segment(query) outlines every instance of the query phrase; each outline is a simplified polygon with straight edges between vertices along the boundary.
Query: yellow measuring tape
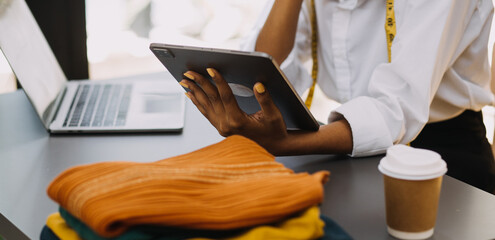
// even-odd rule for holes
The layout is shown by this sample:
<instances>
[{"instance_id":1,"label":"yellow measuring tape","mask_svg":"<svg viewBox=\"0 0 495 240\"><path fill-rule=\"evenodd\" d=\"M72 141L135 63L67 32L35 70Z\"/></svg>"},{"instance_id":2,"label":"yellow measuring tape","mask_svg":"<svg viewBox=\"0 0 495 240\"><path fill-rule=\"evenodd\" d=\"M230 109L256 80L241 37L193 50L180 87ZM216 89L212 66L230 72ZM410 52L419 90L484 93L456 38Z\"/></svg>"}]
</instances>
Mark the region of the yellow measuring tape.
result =
<instances>
[{"instance_id":1,"label":"yellow measuring tape","mask_svg":"<svg viewBox=\"0 0 495 240\"><path fill-rule=\"evenodd\" d=\"M306 108L310 109L313 99L315 86L317 81L318 69L317 46L317 29L316 14L314 0L310 0L310 14L311 32L312 30L311 39L311 52L313 64L312 65L312 71L311 73L313 81L307 97L305 102ZM395 18L394 7L394 0L386 0L386 16L385 27L387 44L388 58L388 62L391 62L391 51L392 43L396 34Z\"/></svg>"},{"instance_id":2,"label":"yellow measuring tape","mask_svg":"<svg viewBox=\"0 0 495 240\"><path fill-rule=\"evenodd\" d=\"M396 34L395 16L394 9L394 0L387 0L386 5L386 18L385 27L387 43L388 57L388 62L391 62L391 51L392 43Z\"/></svg>"},{"instance_id":3,"label":"yellow measuring tape","mask_svg":"<svg viewBox=\"0 0 495 240\"><path fill-rule=\"evenodd\" d=\"M315 86L317 81L318 69L317 45L317 29L316 14L314 0L310 0L310 11L311 33L312 31L311 38L311 54L313 63L312 64L312 70L311 74L313 82L306 99L305 104L308 109L310 109L312 102L314 94Z\"/></svg>"}]
</instances>

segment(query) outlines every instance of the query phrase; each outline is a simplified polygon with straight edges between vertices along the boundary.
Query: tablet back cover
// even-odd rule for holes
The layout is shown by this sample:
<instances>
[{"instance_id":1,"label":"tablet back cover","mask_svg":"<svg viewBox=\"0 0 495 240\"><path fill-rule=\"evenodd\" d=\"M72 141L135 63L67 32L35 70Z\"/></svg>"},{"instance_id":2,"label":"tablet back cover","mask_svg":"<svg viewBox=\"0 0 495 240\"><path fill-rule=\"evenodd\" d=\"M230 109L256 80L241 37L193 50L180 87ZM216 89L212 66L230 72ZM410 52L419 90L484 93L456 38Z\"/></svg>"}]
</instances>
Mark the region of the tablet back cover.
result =
<instances>
[{"instance_id":1,"label":"tablet back cover","mask_svg":"<svg viewBox=\"0 0 495 240\"><path fill-rule=\"evenodd\" d=\"M318 130L319 125L283 73L268 54L257 52L246 52L230 50L171 45L156 43L151 43L150 48L155 55L168 70L178 82L184 79L183 73L189 70L197 72L208 78L209 76L205 68L213 68L220 72L224 78L230 85L241 109L249 114L259 111L260 107L252 91L254 85L257 81L263 83L270 94L274 102L280 110L288 129Z\"/></svg>"}]
</instances>

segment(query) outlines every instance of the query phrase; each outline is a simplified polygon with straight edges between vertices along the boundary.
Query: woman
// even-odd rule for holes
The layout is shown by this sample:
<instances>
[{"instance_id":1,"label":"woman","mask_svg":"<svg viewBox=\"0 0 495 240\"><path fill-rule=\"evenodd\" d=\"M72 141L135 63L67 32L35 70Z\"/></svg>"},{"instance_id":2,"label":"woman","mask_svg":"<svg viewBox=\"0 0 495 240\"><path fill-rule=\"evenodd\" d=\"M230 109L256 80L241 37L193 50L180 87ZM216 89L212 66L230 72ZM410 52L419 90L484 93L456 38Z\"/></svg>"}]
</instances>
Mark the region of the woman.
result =
<instances>
[{"instance_id":1,"label":"woman","mask_svg":"<svg viewBox=\"0 0 495 240\"><path fill-rule=\"evenodd\" d=\"M182 84L192 91L186 94L223 136L238 134L246 136L256 141L275 155L326 153L347 153L354 157L382 154L390 146L400 143L438 151L447 162L449 170L447 174L492 193L495 188L495 175L493 155L485 135L486 131L482 121L481 108L494 102L494 98L489 89L490 81L487 46L493 11L492 0L447 0L437 1L417 0L413 1L373 0L315 0L314 7L316 14L316 31L311 31L311 8L301 0L275 0L270 2L257 27L244 46L244 50L253 50L265 52L273 56L299 93L311 87L312 81L302 63L311 57L312 32L316 33L318 43L314 58L318 63L317 82L326 95L343 104L331 113L328 124L321 127L318 132L287 131L280 114L262 83L257 83L254 89L262 110L254 115L247 115L239 109L230 89L219 72L214 69L208 69L209 76L216 82L215 86L206 81L206 77L191 71L186 72Z\"/></svg>"}]
</instances>

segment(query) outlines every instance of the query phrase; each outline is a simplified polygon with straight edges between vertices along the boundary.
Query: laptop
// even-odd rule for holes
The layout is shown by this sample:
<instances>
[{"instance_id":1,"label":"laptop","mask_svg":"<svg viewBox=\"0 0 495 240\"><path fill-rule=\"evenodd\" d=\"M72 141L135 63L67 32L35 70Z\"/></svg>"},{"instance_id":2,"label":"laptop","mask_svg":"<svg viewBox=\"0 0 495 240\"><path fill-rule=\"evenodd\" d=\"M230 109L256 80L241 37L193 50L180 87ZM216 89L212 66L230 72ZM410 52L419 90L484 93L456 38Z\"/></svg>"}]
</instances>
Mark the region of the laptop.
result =
<instances>
[{"instance_id":1,"label":"laptop","mask_svg":"<svg viewBox=\"0 0 495 240\"><path fill-rule=\"evenodd\" d=\"M184 126L185 104L185 96L171 76L167 79L162 78L133 81L92 81L86 80L68 81L28 7L24 0L11 0L0 3L0 47L26 94L47 130L52 133L74 133L85 132L89 133L108 132L181 132Z\"/></svg>"},{"instance_id":2,"label":"laptop","mask_svg":"<svg viewBox=\"0 0 495 240\"><path fill-rule=\"evenodd\" d=\"M18 228L3 215L0 212L0 240L29 240L29 238Z\"/></svg>"}]
</instances>

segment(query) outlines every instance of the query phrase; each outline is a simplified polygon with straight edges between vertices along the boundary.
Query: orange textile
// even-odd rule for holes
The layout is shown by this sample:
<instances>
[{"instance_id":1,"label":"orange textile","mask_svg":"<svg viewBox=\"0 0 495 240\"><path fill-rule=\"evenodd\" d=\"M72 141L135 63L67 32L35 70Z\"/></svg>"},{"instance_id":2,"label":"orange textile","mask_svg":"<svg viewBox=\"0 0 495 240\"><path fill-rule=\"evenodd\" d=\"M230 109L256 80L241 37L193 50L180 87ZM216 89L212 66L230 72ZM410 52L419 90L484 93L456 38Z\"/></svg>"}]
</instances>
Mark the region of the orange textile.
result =
<instances>
[{"instance_id":1,"label":"orange textile","mask_svg":"<svg viewBox=\"0 0 495 240\"><path fill-rule=\"evenodd\" d=\"M328 179L329 172L321 171L311 175L307 173L296 173L279 163L275 162L275 158L255 142L240 136L231 136L220 142L190 153L150 163L120 162L105 162L74 167L63 172L50 184L47 191L49 196L74 216L82 221L102 237L112 237L121 234L130 226L145 224L149 224L199 229L223 230L240 228L275 222L321 202L323 198L322 184Z\"/></svg>"}]
</instances>

